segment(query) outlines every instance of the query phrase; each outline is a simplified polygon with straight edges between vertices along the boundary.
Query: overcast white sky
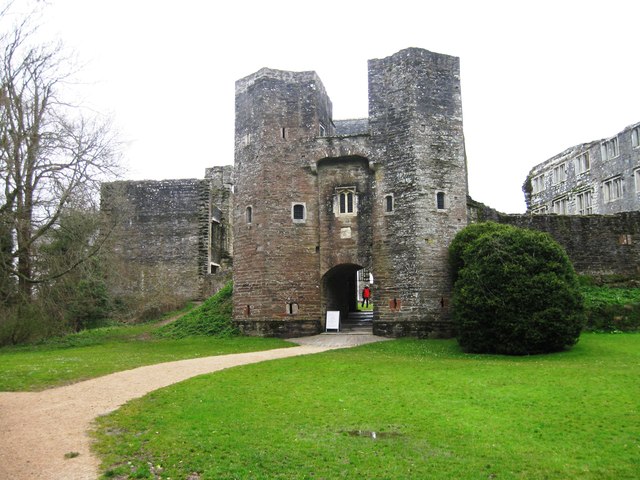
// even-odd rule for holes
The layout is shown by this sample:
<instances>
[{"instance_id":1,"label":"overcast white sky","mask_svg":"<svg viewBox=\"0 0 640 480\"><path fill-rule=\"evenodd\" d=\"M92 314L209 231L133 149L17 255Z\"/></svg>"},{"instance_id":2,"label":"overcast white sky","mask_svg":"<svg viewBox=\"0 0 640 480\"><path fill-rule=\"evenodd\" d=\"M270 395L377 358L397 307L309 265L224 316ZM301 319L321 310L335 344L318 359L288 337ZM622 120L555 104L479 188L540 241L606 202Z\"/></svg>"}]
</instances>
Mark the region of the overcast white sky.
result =
<instances>
[{"instance_id":1,"label":"overcast white sky","mask_svg":"<svg viewBox=\"0 0 640 480\"><path fill-rule=\"evenodd\" d=\"M357 0L292 1L264 0L209 1L201 0L51 0L43 15L44 35L63 41L85 65L81 73L84 101L100 112L111 114L127 146L124 154L130 179L202 178L206 167L233 163L234 81L265 67L297 71L316 70L333 102L334 119L367 117L367 59L385 57L407 47L418 47L459 57L470 192L473 198L505 212L523 212L525 208L521 186L530 168L573 145L613 135L630 124L640 121L640 0L575 1Z\"/></svg>"}]
</instances>

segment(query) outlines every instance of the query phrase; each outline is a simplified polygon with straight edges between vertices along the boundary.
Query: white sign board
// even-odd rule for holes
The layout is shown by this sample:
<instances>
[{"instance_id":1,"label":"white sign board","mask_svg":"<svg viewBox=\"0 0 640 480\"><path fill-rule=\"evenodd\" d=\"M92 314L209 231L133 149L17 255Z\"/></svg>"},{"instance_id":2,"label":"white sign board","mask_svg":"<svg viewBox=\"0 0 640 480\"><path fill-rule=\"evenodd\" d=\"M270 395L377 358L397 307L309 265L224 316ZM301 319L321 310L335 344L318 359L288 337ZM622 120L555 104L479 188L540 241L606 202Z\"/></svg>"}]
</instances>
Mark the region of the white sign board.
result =
<instances>
[{"instance_id":1,"label":"white sign board","mask_svg":"<svg viewBox=\"0 0 640 480\"><path fill-rule=\"evenodd\" d=\"M339 331L340 319L340 311L327 311L326 316L326 330L334 329L338 331Z\"/></svg>"}]
</instances>

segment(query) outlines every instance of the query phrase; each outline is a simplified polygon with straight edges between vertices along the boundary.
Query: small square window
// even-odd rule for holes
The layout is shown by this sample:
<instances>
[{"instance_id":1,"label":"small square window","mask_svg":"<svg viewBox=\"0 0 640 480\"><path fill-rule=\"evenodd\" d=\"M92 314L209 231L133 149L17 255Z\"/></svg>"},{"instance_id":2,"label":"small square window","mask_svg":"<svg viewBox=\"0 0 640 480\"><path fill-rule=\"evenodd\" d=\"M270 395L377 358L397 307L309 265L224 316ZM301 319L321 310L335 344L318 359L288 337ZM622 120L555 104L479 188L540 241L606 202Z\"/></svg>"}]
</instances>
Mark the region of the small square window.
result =
<instances>
[{"instance_id":1,"label":"small square window","mask_svg":"<svg viewBox=\"0 0 640 480\"><path fill-rule=\"evenodd\" d=\"M294 222L298 223L302 223L306 221L306 209L304 203L293 203L292 206L292 218Z\"/></svg>"}]
</instances>

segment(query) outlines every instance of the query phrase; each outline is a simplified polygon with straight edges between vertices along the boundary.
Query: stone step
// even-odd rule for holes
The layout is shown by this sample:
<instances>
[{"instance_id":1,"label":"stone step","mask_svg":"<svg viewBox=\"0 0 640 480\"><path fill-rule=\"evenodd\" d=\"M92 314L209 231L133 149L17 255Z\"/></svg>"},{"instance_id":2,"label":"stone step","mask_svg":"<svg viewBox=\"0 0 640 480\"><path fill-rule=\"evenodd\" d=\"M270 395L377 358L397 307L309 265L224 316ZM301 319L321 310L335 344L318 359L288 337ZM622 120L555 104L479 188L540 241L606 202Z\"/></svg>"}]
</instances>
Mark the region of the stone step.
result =
<instances>
[{"instance_id":1,"label":"stone step","mask_svg":"<svg viewBox=\"0 0 640 480\"><path fill-rule=\"evenodd\" d=\"M349 312L347 316L346 322L355 321L372 321L373 319L373 312L371 311L357 311L355 312Z\"/></svg>"},{"instance_id":2,"label":"stone step","mask_svg":"<svg viewBox=\"0 0 640 480\"><path fill-rule=\"evenodd\" d=\"M341 324L341 331L347 333L353 333L372 334L373 311L357 311L355 312L349 312L346 319Z\"/></svg>"}]
</instances>

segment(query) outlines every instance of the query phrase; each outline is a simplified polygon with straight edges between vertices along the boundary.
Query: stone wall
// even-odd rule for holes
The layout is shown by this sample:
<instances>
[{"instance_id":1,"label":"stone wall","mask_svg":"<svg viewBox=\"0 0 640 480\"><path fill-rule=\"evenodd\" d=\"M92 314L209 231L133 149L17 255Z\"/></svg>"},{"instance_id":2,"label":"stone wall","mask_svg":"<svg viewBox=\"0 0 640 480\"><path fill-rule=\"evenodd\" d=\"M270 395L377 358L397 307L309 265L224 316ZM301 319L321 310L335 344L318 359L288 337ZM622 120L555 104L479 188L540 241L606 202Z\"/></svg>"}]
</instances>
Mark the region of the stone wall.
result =
<instances>
[{"instance_id":1,"label":"stone wall","mask_svg":"<svg viewBox=\"0 0 640 480\"><path fill-rule=\"evenodd\" d=\"M113 236L114 252L121 265L118 281L122 291L144 295L175 296L190 299L200 298L201 294L199 270L202 246L201 215L206 203L207 184L204 180L187 179L181 180L112 182L102 185L102 208L117 217L117 227Z\"/></svg>"},{"instance_id":2,"label":"stone wall","mask_svg":"<svg viewBox=\"0 0 640 480\"><path fill-rule=\"evenodd\" d=\"M208 196L205 207L200 212L199 232L201 240L199 254L199 273L201 280L201 295L204 299L214 294L228 282L232 280L233 256L233 233L232 229L234 176L233 165L206 168L205 179L208 184Z\"/></svg>"},{"instance_id":3,"label":"stone wall","mask_svg":"<svg viewBox=\"0 0 640 480\"><path fill-rule=\"evenodd\" d=\"M560 215L504 214L468 197L468 211L469 223L491 221L549 233L566 251L578 273L598 277L613 275L625 277L637 277L640 273L640 211L626 212L609 215Z\"/></svg>"},{"instance_id":4,"label":"stone wall","mask_svg":"<svg viewBox=\"0 0 640 480\"><path fill-rule=\"evenodd\" d=\"M499 222L526 228L547 232L564 247L578 273L598 277L612 275L618 275L626 277L634 277L640 275L640 212L626 212L612 215L575 216L547 215L499 215Z\"/></svg>"}]
</instances>

